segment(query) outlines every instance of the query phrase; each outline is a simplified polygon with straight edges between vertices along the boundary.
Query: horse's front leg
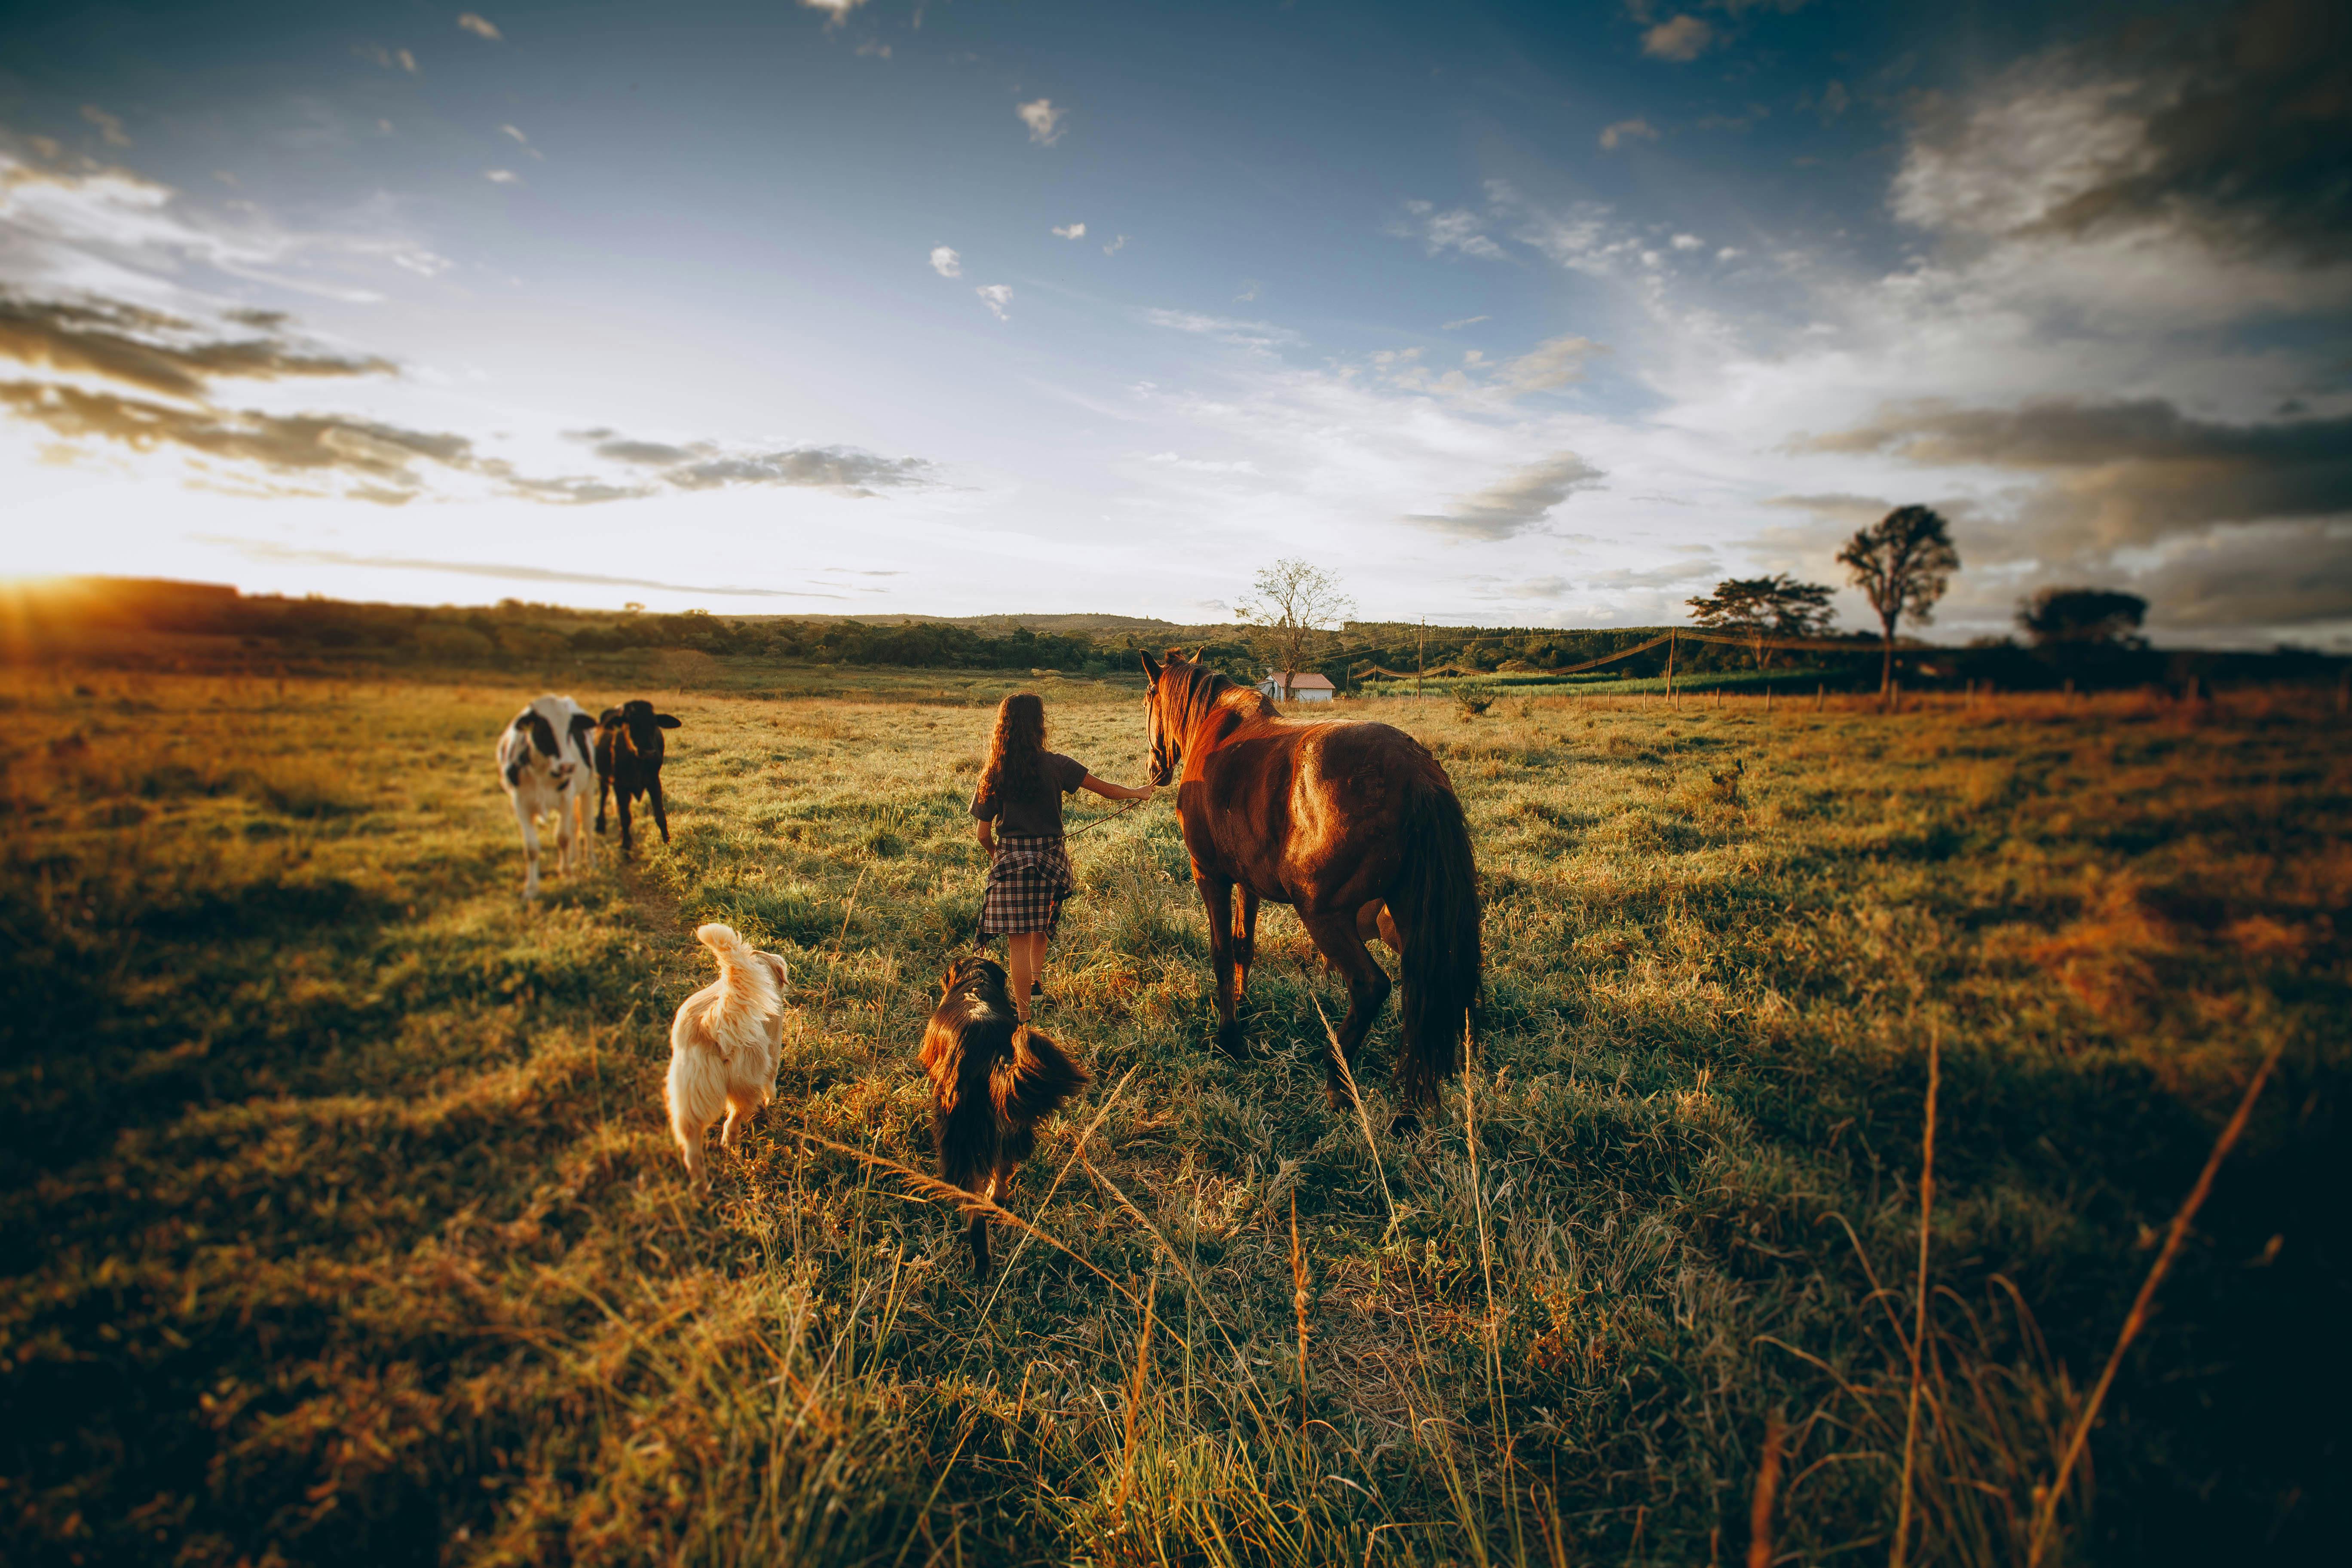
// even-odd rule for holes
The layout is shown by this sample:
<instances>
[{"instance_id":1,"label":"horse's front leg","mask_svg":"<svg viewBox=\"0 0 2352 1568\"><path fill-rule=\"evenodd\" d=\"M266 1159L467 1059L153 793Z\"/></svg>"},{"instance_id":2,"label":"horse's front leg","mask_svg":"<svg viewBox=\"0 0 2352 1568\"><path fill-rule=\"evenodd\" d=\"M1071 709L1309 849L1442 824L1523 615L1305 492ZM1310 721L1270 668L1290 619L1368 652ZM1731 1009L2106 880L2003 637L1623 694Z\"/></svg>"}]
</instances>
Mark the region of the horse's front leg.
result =
<instances>
[{"instance_id":1,"label":"horse's front leg","mask_svg":"<svg viewBox=\"0 0 2352 1568\"><path fill-rule=\"evenodd\" d=\"M1319 952L1347 981L1350 1005L1336 1034L1336 1050L1327 1062L1328 1086L1333 1110L1343 1112L1350 1109L1348 1086L1360 1047L1392 985L1382 967L1372 958L1358 932L1356 912L1353 909L1308 916L1302 911L1302 921Z\"/></svg>"},{"instance_id":2,"label":"horse's front leg","mask_svg":"<svg viewBox=\"0 0 2352 1568\"><path fill-rule=\"evenodd\" d=\"M1232 900L1234 885L1230 880L1196 874L1196 883L1207 911L1219 1021L1216 1038L1219 1048L1231 1056L1243 1056L1235 970L1236 934Z\"/></svg>"},{"instance_id":3,"label":"horse's front leg","mask_svg":"<svg viewBox=\"0 0 2352 1568\"><path fill-rule=\"evenodd\" d=\"M1245 994L1249 972L1254 963L1255 933L1262 900L1255 890L1247 885L1240 887L1240 903L1234 938L1234 960L1236 972L1234 988L1237 999Z\"/></svg>"}]
</instances>

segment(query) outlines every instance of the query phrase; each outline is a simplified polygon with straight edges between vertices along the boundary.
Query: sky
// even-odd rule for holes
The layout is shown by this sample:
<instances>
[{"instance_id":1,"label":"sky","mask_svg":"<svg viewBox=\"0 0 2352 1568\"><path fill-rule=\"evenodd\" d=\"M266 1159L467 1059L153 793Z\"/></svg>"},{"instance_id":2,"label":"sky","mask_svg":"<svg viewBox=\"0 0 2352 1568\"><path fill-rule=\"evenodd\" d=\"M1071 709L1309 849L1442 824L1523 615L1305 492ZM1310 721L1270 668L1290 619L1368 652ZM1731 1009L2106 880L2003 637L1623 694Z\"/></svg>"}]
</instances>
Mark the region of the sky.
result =
<instances>
[{"instance_id":1,"label":"sky","mask_svg":"<svg viewBox=\"0 0 2352 1568\"><path fill-rule=\"evenodd\" d=\"M2002 634L2023 594L2084 584L2142 594L2158 644L2352 648L2352 7L2324 0L2219 6L1719 0L1416 5L928 0L665 0L658 4L6 4L0 53L0 571L172 575L270 592L427 604L521 599L745 615L1103 612L1214 622L1280 557L1336 574L1365 618L1539 626L1660 625L1724 578L1783 573L1836 584L1844 626L1875 626L1832 558L1847 535L1900 504L1948 517L1963 565L1927 636Z\"/></svg>"}]
</instances>

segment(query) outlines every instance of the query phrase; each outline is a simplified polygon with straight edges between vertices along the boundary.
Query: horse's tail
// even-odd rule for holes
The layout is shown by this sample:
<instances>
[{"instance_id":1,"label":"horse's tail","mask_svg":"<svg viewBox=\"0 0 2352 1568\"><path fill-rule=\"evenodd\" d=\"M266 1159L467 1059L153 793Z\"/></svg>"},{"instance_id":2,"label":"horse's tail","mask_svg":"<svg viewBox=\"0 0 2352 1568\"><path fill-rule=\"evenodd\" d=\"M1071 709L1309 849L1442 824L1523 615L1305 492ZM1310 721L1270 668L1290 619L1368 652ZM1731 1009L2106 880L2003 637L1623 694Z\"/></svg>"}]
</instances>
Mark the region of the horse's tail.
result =
<instances>
[{"instance_id":1,"label":"horse's tail","mask_svg":"<svg viewBox=\"0 0 2352 1568\"><path fill-rule=\"evenodd\" d=\"M1458 1066L1458 1055L1478 998L1482 975L1481 918L1475 887L1473 852L1461 804L1449 788L1425 786L1408 805L1402 829L1404 871L1390 902L1402 918L1402 1046L1396 1069L1398 1086L1410 1110L1433 1108L1438 1080Z\"/></svg>"}]
</instances>

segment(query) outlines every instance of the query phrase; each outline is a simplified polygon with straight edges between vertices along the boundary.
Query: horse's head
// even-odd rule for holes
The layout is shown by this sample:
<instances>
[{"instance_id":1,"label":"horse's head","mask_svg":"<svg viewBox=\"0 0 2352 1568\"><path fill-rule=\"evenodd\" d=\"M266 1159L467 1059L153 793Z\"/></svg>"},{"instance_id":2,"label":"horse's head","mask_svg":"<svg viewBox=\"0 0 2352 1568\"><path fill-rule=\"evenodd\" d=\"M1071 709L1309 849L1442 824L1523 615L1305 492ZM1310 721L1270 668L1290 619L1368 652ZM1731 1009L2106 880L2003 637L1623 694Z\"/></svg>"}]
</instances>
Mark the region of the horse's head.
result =
<instances>
[{"instance_id":1,"label":"horse's head","mask_svg":"<svg viewBox=\"0 0 2352 1568\"><path fill-rule=\"evenodd\" d=\"M1188 656L1180 649L1169 649L1162 663L1145 652L1139 655L1147 679L1147 731L1150 749L1149 780L1154 785L1164 786L1171 783L1181 762L1183 710L1199 658L1206 646Z\"/></svg>"}]
</instances>

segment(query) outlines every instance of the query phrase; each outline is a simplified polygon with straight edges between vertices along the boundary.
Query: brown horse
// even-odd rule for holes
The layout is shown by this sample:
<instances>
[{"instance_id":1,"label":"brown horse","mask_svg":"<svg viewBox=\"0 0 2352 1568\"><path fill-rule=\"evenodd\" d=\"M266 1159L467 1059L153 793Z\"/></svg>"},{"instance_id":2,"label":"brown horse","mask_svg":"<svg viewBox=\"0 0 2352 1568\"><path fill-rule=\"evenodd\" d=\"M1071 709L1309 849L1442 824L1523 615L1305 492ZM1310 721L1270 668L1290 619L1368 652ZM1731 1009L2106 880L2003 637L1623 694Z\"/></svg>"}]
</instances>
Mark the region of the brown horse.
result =
<instances>
[{"instance_id":1,"label":"brown horse","mask_svg":"<svg viewBox=\"0 0 2352 1568\"><path fill-rule=\"evenodd\" d=\"M1181 764L1177 806L1196 882L1208 912L1223 1049L1239 1053L1238 1004L1254 954L1255 926L1262 900L1292 905L1319 951L1348 984L1350 1003L1337 1040L1349 1069L1391 986L1364 940L1377 929L1402 952L1403 1045L1394 1072L1406 1111L1401 1125L1435 1106L1437 1081L1454 1068L1481 981L1480 921L1471 847L1461 805L1438 762L1407 733L1378 722L1285 721L1263 694L1171 649L1163 664L1143 654L1153 783L1165 785ZM1339 1060L1328 1064L1333 1106L1348 1103Z\"/></svg>"}]
</instances>

